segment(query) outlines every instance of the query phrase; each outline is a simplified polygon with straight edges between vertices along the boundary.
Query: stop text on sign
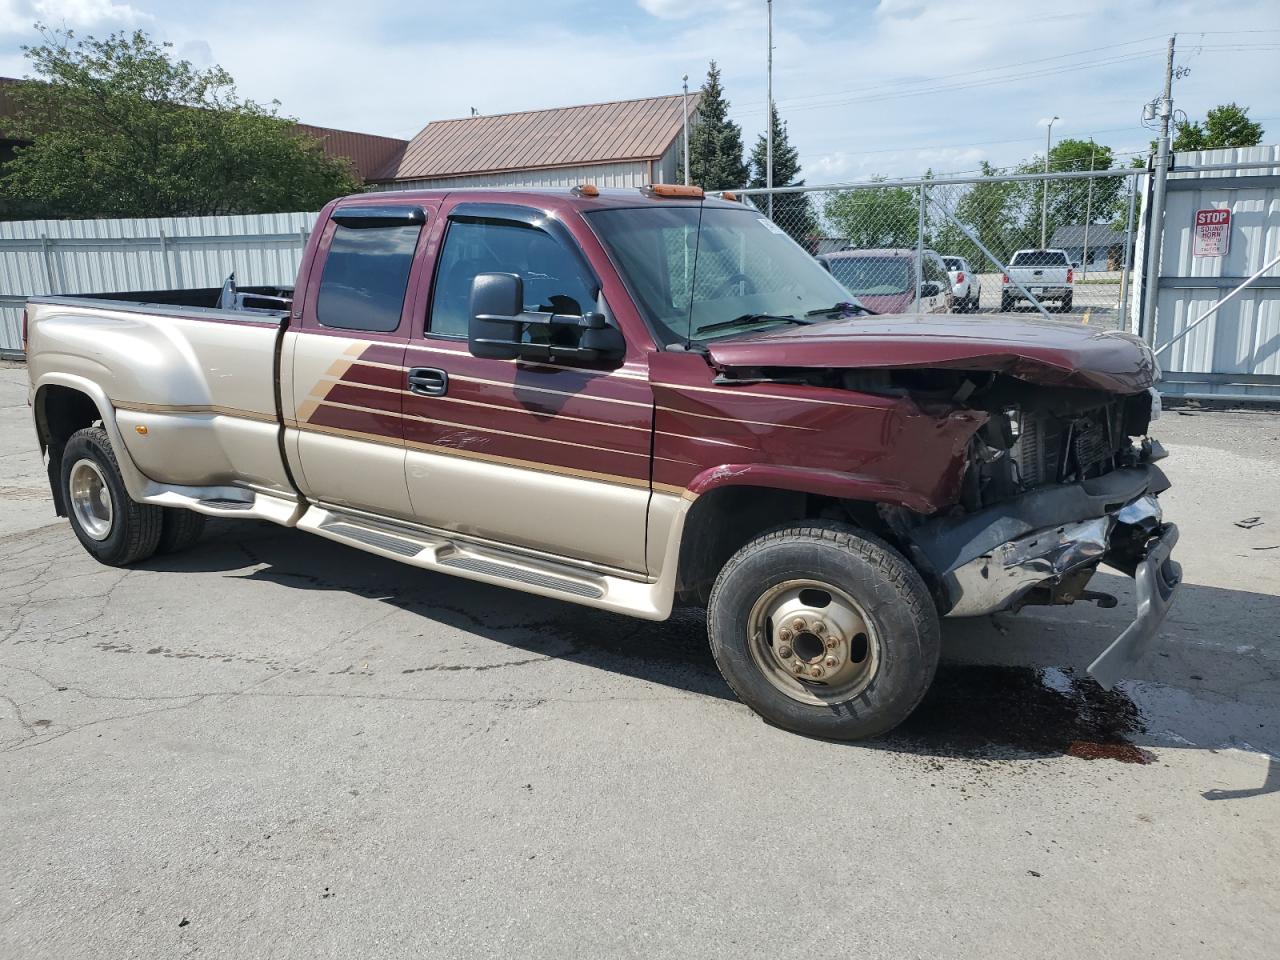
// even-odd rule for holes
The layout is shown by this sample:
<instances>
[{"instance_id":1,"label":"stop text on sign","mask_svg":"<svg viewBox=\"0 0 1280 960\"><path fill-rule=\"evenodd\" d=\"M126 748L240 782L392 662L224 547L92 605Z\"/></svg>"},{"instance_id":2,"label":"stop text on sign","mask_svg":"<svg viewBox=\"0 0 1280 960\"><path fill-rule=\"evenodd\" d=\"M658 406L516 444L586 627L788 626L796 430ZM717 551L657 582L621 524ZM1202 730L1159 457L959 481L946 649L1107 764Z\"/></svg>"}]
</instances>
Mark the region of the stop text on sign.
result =
<instances>
[{"instance_id":1,"label":"stop text on sign","mask_svg":"<svg viewBox=\"0 0 1280 960\"><path fill-rule=\"evenodd\" d=\"M1229 252L1231 229L1231 211L1227 209L1203 209L1196 211L1194 225L1193 248L1193 256L1202 257L1217 257L1226 256Z\"/></svg>"}]
</instances>

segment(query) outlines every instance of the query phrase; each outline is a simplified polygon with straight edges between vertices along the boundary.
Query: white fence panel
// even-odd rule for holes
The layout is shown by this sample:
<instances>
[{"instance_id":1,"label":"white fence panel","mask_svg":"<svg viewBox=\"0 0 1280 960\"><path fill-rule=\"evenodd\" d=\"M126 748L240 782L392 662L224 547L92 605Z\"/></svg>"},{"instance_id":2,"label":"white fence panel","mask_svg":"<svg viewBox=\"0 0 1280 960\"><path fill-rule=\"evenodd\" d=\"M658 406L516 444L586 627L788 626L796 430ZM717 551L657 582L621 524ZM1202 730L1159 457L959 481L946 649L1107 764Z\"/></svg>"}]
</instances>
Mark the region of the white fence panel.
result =
<instances>
[{"instance_id":1,"label":"white fence panel","mask_svg":"<svg viewBox=\"0 0 1280 960\"><path fill-rule=\"evenodd\" d=\"M241 285L292 285L316 214L312 212L180 218L0 222L0 351L12 352L20 349L22 305L28 296L48 294L77 294L210 287L219 286L232 271Z\"/></svg>"},{"instance_id":2,"label":"white fence panel","mask_svg":"<svg viewBox=\"0 0 1280 960\"><path fill-rule=\"evenodd\" d=\"M1259 269L1280 250L1280 145L1180 153L1168 180L1154 340L1157 349L1177 337L1226 294ZM1280 399L1280 270L1272 270L1159 356L1166 380L1161 389L1170 393ZM1194 256L1195 213L1206 209L1225 209L1231 212L1230 245L1226 256ZM1270 163L1277 165L1241 169L1177 172L1180 167L1211 165Z\"/></svg>"}]
</instances>

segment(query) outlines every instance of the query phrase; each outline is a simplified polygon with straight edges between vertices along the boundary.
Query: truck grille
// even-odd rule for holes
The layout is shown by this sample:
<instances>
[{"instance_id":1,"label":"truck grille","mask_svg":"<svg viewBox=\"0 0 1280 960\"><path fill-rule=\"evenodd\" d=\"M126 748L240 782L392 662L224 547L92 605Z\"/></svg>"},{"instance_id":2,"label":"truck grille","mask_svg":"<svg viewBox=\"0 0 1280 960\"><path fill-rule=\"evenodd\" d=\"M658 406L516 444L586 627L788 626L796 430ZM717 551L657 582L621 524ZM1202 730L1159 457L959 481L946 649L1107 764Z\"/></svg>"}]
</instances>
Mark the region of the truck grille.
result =
<instances>
[{"instance_id":1,"label":"truck grille","mask_svg":"<svg viewBox=\"0 0 1280 960\"><path fill-rule=\"evenodd\" d=\"M1100 475L1114 468L1116 455L1127 442L1119 424L1120 409L1118 404L1110 404L1075 418L1060 418L1041 412L1025 412L1020 418L1020 434L1010 454L1018 466L1018 479L1024 489Z\"/></svg>"}]
</instances>

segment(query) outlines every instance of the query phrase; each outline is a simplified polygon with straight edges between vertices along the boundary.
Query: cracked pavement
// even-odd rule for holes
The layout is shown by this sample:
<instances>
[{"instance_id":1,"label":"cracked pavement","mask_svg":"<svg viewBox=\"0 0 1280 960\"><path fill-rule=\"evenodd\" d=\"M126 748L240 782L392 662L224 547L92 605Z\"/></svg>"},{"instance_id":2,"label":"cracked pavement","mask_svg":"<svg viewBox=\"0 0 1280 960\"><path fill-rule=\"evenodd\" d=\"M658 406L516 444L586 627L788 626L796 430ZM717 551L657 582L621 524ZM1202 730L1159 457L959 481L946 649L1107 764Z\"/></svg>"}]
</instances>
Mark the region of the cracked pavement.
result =
<instances>
[{"instance_id":1,"label":"cracked pavement","mask_svg":"<svg viewBox=\"0 0 1280 960\"><path fill-rule=\"evenodd\" d=\"M923 708L892 738L851 746L804 739L766 726L734 699L715 671L695 611L656 625L415 570L302 533L253 522L214 522L197 548L123 571L96 565L53 511L26 406L25 368L3 364L0 386L0 957L119 957L726 956L804 957L837 951L869 957L954 956L1272 957L1280 923L1280 414L1167 411L1153 432L1171 449L1166 514L1179 523L1186 580L1155 655L1115 693L1102 693L1083 668L1131 617L1132 590L1116 575L1093 581L1122 600L1113 611L1082 605L944 625L944 666Z\"/></svg>"}]
</instances>

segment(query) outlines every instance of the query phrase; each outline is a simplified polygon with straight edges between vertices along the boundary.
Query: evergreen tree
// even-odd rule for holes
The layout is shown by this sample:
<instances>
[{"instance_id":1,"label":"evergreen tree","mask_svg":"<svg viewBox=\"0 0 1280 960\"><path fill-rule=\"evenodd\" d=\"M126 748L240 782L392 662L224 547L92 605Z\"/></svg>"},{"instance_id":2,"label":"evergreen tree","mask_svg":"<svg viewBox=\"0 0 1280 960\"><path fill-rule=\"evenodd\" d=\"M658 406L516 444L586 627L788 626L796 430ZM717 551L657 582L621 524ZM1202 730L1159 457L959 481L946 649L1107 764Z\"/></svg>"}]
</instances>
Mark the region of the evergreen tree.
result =
<instances>
[{"instance_id":1,"label":"evergreen tree","mask_svg":"<svg viewBox=\"0 0 1280 960\"><path fill-rule=\"evenodd\" d=\"M775 194L773 205L773 220L799 243L809 246L812 237L817 233L817 223L813 213L808 194L804 193ZM774 188L789 186L804 186L804 180L799 178L801 170L797 150L789 141L786 125L780 121L775 105L771 113L773 133L772 156L772 184ZM767 185L768 145L765 134L760 134L751 154L751 188L762 188ZM753 199L763 209L767 209L767 197L758 196Z\"/></svg>"},{"instance_id":2,"label":"evergreen tree","mask_svg":"<svg viewBox=\"0 0 1280 960\"><path fill-rule=\"evenodd\" d=\"M747 181L748 171L744 162L741 128L728 117L729 102L725 99L720 80L721 74L716 62L712 60L703 86L697 112L697 120L690 132L689 157L691 183L710 191L740 188Z\"/></svg>"}]
</instances>

